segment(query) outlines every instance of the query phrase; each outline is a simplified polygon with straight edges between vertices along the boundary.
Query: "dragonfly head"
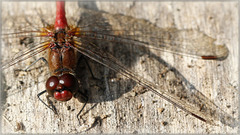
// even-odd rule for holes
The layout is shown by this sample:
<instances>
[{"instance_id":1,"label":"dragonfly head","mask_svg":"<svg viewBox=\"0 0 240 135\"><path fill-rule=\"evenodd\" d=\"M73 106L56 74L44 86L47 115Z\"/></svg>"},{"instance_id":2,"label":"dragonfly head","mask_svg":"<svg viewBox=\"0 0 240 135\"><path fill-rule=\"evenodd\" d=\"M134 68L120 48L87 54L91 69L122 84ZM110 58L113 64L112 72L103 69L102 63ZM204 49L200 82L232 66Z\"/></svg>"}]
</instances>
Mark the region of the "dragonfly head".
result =
<instances>
[{"instance_id":1,"label":"dragonfly head","mask_svg":"<svg viewBox=\"0 0 240 135\"><path fill-rule=\"evenodd\" d=\"M63 101L67 101L71 99L73 95L74 90L76 89L77 83L77 79L72 75L67 73L60 76L53 76L49 77L46 83L46 88L49 95L53 96L56 100Z\"/></svg>"}]
</instances>

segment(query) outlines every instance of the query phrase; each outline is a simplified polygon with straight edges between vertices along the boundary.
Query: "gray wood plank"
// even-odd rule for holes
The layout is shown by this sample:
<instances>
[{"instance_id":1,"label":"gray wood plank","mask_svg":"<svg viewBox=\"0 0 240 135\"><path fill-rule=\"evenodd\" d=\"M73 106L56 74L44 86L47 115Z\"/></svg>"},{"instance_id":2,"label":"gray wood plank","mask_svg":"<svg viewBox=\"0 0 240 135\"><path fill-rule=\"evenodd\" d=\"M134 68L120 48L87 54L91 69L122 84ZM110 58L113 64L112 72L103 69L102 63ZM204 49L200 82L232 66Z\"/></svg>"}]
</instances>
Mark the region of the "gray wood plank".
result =
<instances>
[{"instance_id":1,"label":"gray wood plank","mask_svg":"<svg viewBox=\"0 0 240 135\"><path fill-rule=\"evenodd\" d=\"M82 69L85 80L83 85L88 88L90 101L84 109L80 126L77 120L76 116L83 104L74 98L67 102L56 102L54 104L58 110L58 115L55 115L51 110L46 108L37 98L37 94L45 89L45 81L49 76L48 69L42 62L35 64L38 68L26 73L24 72L14 73L14 69L23 69L40 56L36 56L17 65L9 68L3 71L2 79L3 83L2 88L2 94L7 96L2 100L5 104L2 115L1 130L5 133L14 133L18 132L29 133L137 133L236 133L238 128L232 128L221 123L217 126L213 126L203 122L192 116L151 92L144 91L144 88L134 82L119 74L114 72L99 64L90 60L90 65L96 77L101 79L101 81L96 81L91 78L87 69ZM149 50L132 46L102 45L107 47L108 51L121 60L129 68L130 68L147 79L168 87L166 83L161 80L171 78L171 71L163 78L159 78L162 71L162 63L167 63L167 68L174 69L174 73L181 77L230 115L236 119L238 115L238 66L239 51L238 50L238 6L237 2L202 2L96 2L88 3L66 2L66 11L69 18L69 23L76 23L75 19L79 19L79 12L84 13L85 11L79 10L79 5L93 10L106 12L106 17L117 16L111 14L123 14L121 16L130 16L134 19L143 24L151 23L160 28L193 29L200 31L212 38L216 39L216 44L225 44L229 50L229 55L224 61L206 61L187 56L177 55L162 51ZM2 24L7 24L9 28L3 27L3 32L7 32L19 26L28 28L32 24L38 28L41 23L37 13L48 22L54 23L55 2L23 2L19 3L15 2L2 2ZM2 56L3 60L10 58L17 52L25 47L25 44L20 45L19 39L3 39L2 46ZM111 23L117 24L114 17ZM20 129L19 123L23 125L23 130ZM89 23L96 18L89 18ZM25 16L29 16L28 20L24 19ZM39 42L36 38L33 42ZM122 26L128 26L128 21L127 23ZM142 21L142 19L147 20L147 22ZM9 48L10 44L14 48ZM26 21L30 21L29 25ZM43 97L46 102L45 96Z\"/></svg>"}]
</instances>

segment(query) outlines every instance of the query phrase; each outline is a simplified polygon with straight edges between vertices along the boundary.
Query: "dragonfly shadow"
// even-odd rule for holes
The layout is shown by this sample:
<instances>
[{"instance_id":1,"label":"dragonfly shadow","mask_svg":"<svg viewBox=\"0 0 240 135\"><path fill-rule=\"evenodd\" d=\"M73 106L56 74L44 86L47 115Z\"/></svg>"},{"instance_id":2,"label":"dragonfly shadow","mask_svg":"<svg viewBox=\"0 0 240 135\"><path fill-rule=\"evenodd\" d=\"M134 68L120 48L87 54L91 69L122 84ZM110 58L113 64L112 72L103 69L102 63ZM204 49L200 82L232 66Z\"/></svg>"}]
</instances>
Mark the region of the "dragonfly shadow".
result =
<instances>
[{"instance_id":1,"label":"dragonfly shadow","mask_svg":"<svg viewBox=\"0 0 240 135\"><path fill-rule=\"evenodd\" d=\"M147 34L151 34L151 29L155 35L154 31L159 30L168 31L157 27L149 22L148 21L122 15L112 15L105 12L88 10L82 10L80 13L80 18L78 22L79 27L83 26L82 28L83 32L87 31L93 35L80 37L82 44L86 44L90 46L94 45L98 46L99 52L103 53L101 57L112 62L110 65L117 65L112 67L116 68L121 67L120 74L125 71L130 76L129 79L118 79L123 76L119 76L118 72L114 72L101 64L93 61L94 57L89 59L91 63L89 64L94 75L100 83L91 83L90 79L90 72L82 68L77 67L78 76L82 83L82 87L88 94L90 103L96 103L108 101L113 101L121 97L125 94L131 91L135 87L137 83L130 80L134 79L145 82L148 80L153 85L158 84L158 86L150 86L150 89L158 87L158 95L162 97L161 92L172 98L167 98L163 96L166 100L170 102L199 119L213 124L215 120L219 120L224 124L234 127L237 121L222 110L203 94L192 84L175 68L162 59L160 55L156 55L152 49L147 47L148 43L142 46L141 37L148 37ZM179 35L173 33L168 37L171 44L171 38L175 41L179 40ZM154 45L154 41L162 40L155 36L155 40L153 36L149 36L151 41L149 45ZM111 78L118 78L116 83L110 82ZM139 80L138 72L143 77ZM206 37L203 33L199 32L199 34ZM134 29L141 33L135 33ZM103 55L107 53L113 55ZM110 58L105 58L106 56L110 56ZM144 87L149 87L149 85L145 85ZM185 104L188 109L184 108ZM209 37L210 43L212 41ZM91 49L87 50L91 52ZM140 68L140 71L136 70ZM136 74L138 77L134 77ZM178 102L182 104L180 106ZM195 107L192 110L191 107ZM102 61L104 62L109 63L106 61ZM173 28L172 30L177 30Z\"/></svg>"},{"instance_id":2,"label":"dragonfly shadow","mask_svg":"<svg viewBox=\"0 0 240 135\"><path fill-rule=\"evenodd\" d=\"M132 71L137 72L139 71L134 71L133 67L139 67L146 68L148 78L156 83L159 82L162 84L170 82L167 80L169 71L175 73L174 77L179 81L174 83L180 83L184 82L184 85L188 87L187 89L196 90L196 88L175 68L170 65L159 56L155 55L148 47L142 46L134 45L130 43L118 41L109 41L108 39L90 38L84 38L83 36L82 40L84 44L94 44L100 47L102 51L107 52L111 54L116 58L128 69L132 69ZM112 101L119 98L124 94L127 93L133 89L137 83L128 79L120 79L114 71L110 70L106 67L101 64L94 61L86 57L87 61L89 61L90 69L86 67L86 63L83 59L78 64L77 71L77 75L81 81L81 85L85 91L89 94L89 102L97 102ZM105 15L111 15L105 12L97 11L96 7L92 10L91 6L82 6L85 7L90 7L91 10L83 10L79 11L80 15L78 22L78 27L82 27L82 30L91 31L96 31L101 34L106 35L114 35L115 30L116 26L108 22L115 22L114 17L110 19ZM130 23L128 24L120 22L119 21L118 28L127 29L131 27L140 27L137 29L147 29L147 27L152 27L152 23L141 20L142 19L130 18L134 19L133 24ZM149 61L139 63L139 59L143 57L147 57L147 59L155 59L155 65L148 62ZM166 89L175 89L175 86L172 84L168 85ZM98 78L97 80L91 79L91 69L95 77ZM113 78L121 81L116 83L109 80ZM126 38L125 36L119 35L118 38ZM143 64L146 66L137 66ZM129 20L129 16L125 18ZM151 65L152 67L148 66Z\"/></svg>"}]
</instances>

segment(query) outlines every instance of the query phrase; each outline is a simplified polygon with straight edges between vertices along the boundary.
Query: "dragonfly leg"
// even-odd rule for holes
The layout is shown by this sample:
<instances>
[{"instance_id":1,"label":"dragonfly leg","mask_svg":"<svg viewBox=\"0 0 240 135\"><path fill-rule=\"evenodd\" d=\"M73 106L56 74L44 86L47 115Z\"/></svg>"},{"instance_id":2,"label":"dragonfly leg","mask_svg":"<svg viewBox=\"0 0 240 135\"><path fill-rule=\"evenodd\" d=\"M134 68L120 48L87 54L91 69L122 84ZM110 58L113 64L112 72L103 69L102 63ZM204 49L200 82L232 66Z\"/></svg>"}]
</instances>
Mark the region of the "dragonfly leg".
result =
<instances>
[{"instance_id":1,"label":"dragonfly leg","mask_svg":"<svg viewBox=\"0 0 240 135\"><path fill-rule=\"evenodd\" d=\"M80 118L79 117L81 113L85 107L88 101L88 96L85 94L79 91L79 92L83 97L85 101L85 102L81 109L77 115L77 118L79 122L79 125L81 125Z\"/></svg>"},{"instance_id":2,"label":"dragonfly leg","mask_svg":"<svg viewBox=\"0 0 240 135\"><path fill-rule=\"evenodd\" d=\"M40 97L40 96L48 91L45 90L37 94L39 100L46 106L50 109L56 114L57 114L57 110L56 110L55 106L51 105L53 107L51 107L44 102Z\"/></svg>"},{"instance_id":3,"label":"dragonfly leg","mask_svg":"<svg viewBox=\"0 0 240 135\"><path fill-rule=\"evenodd\" d=\"M39 61L42 60L45 64L49 65L48 64L47 60L43 57L40 58L35 61L25 69L23 70L26 72L28 72L30 67L31 67Z\"/></svg>"}]
</instances>

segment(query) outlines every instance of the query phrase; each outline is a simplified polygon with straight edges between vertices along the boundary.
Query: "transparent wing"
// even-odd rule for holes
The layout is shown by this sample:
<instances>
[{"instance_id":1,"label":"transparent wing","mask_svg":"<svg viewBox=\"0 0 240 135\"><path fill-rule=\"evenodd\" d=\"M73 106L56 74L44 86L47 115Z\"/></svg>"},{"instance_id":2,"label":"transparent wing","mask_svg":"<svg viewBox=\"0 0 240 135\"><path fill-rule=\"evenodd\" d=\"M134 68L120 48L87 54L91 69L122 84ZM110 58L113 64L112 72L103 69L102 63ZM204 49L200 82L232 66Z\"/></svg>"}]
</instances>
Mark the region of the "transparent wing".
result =
<instances>
[{"instance_id":1,"label":"transparent wing","mask_svg":"<svg viewBox=\"0 0 240 135\"><path fill-rule=\"evenodd\" d=\"M49 39L46 35L48 31L48 28L43 28L43 24L39 22L41 22L39 17L35 16L20 15L16 16L8 15L10 16L4 16L2 19L2 30L1 39L4 44L7 46L3 46L9 49L14 50L15 48L16 47L21 49L21 51L16 54L12 57L7 59L7 60L2 61L2 65L1 69L5 69L16 64L40 53L45 51L48 47L49 43ZM21 42L25 41L26 39L30 40L30 41L23 45ZM37 26L36 28L33 24L35 21L40 25L35 25ZM7 53L4 49L2 49L2 54ZM37 18L39 19L32 19L33 17Z\"/></svg>"},{"instance_id":2,"label":"transparent wing","mask_svg":"<svg viewBox=\"0 0 240 135\"><path fill-rule=\"evenodd\" d=\"M82 40L80 41L76 39L77 40L74 41L75 45L71 46L79 52L111 69L135 81L148 89L159 96L165 99L174 105L189 113L199 119L208 123L215 125L217 125L217 121L220 121L225 124L232 126L236 126L236 120L222 110L198 91L196 90L189 89L183 85L182 84L182 89L177 89L173 92L171 92L160 85L157 85L147 80L135 73L135 72L128 69L119 61L113 56L100 48L94 44L86 40Z\"/></svg>"},{"instance_id":3,"label":"transparent wing","mask_svg":"<svg viewBox=\"0 0 240 135\"><path fill-rule=\"evenodd\" d=\"M82 31L76 36L81 37L85 37L83 38L102 40L106 41L107 40L111 42L118 42L131 45L142 46L152 49L162 51L166 51L177 54L190 55L202 58L203 59L217 59L221 60L226 58L227 57L229 52L228 51L227 47L224 45L215 45L214 42L215 40L211 38L204 34L194 30L182 30L170 29L166 30L162 29L163 30L159 30L158 37L154 37L150 35L135 34L129 35L125 34L121 35L117 35L111 34L112 32L125 33L143 33L143 31L125 31L121 30L117 31L112 31L108 33L105 32L107 31L102 32L96 31Z\"/></svg>"},{"instance_id":4,"label":"transparent wing","mask_svg":"<svg viewBox=\"0 0 240 135\"><path fill-rule=\"evenodd\" d=\"M229 51L225 45L215 45L215 39L210 37L202 32L195 30L190 29L180 30L173 28L160 28L145 20L133 18L128 16L118 15L113 15L105 13L91 11L87 10L87 15L84 11L80 21L75 21L78 22L75 26L86 26L84 27L80 27L76 32L78 37L83 38L93 39L114 42L118 42L126 44L134 45L139 46L144 46L148 48L163 51L167 51L172 53L184 55L188 55L199 58L206 59L214 59L221 60L225 59L228 55ZM83 20L89 20L87 22Z\"/></svg>"},{"instance_id":5,"label":"transparent wing","mask_svg":"<svg viewBox=\"0 0 240 135\"><path fill-rule=\"evenodd\" d=\"M29 47L22 50L16 54L10 59L2 62L2 67L0 68L5 69L18 63L34 56L44 51L48 48L49 48L49 41L43 41L45 42L37 43L39 44L33 43L31 46L33 47Z\"/></svg>"}]
</instances>

